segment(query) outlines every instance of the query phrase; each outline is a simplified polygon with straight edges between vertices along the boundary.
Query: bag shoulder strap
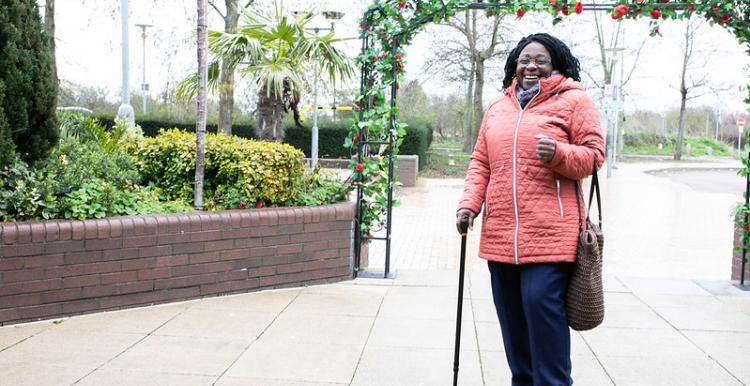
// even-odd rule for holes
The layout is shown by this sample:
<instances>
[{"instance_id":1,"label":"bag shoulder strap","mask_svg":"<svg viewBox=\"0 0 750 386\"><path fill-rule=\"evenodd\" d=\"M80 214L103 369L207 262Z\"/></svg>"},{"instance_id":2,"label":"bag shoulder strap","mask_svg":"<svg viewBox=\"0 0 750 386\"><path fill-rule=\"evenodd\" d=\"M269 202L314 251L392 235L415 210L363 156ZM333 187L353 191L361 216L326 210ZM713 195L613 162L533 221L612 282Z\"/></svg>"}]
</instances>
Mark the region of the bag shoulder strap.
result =
<instances>
[{"instance_id":1,"label":"bag shoulder strap","mask_svg":"<svg viewBox=\"0 0 750 386\"><path fill-rule=\"evenodd\" d=\"M598 223L600 230L602 226L601 201L600 190L599 186L597 169L596 168L597 159L594 154L592 177L590 190L588 207L585 212L585 215L587 222L590 220L589 216L594 197L594 193L596 193L596 197L598 213ZM583 215L581 212L581 206L580 202L584 199L581 194L579 185L580 181L573 181L575 186L576 202L578 208L579 220L579 228L582 232L584 229Z\"/></svg>"}]
</instances>

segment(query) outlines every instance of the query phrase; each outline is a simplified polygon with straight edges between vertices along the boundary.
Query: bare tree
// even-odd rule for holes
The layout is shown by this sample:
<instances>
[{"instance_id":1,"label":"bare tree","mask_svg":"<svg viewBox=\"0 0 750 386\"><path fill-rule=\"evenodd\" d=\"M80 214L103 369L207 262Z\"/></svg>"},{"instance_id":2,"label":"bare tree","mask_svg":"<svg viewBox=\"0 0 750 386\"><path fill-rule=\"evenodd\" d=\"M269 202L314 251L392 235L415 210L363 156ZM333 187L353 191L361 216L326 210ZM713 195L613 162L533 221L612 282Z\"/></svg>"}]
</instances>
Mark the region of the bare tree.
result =
<instances>
[{"instance_id":1,"label":"bare tree","mask_svg":"<svg viewBox=\"0 0 750 386\"><path fill-rule=\"evenodd\" d=\"M675 147L674 160L681 160L685 128L686 105L688 100L699 97L712 91L706 86L709 84L707 71L696 71L696 69L705 69L709 58L713 55L701 50L700 56L703 60L697 64L695 62L697 58L694 55L695 42L696 33L705 23L701 18L692 18L685 21L685 29L683 45L681 46L682 54L682 58L679 89L680 95L680 105L677 136ZM703 91L696 93L697 89ZM695 74L697 78L692 77Z\"/></svg>"},{"instance_id":2,"label":"bare tree","mask_svg":"<svg viewBox=\"0 0 750 386\"><path fill-rule=\"evenodd\" d=\"M221 66L219 84L219 119L218 132L222 134L232 135L232 128L234 104L235 64L230 60L222 59ZM240 0L224 0L224 13L216 4L218 0L209 0L208 4L221 16L224 21L226 33L236 33L241 12L251 6L255 0L248 0L240 7Z\"/></svg>"},{"instance_id":3,"label":"bare tree","mask_svg":"<svg viewBox=\"0 0 750 386\"><path fill-rule=\"evenodd\" d=\"M205 143L206 123L207 83L207 9L206 0L197 0L197 48L198 70L197 102L196 121L196 144L197 148L196 159L195 190L194 205L197 210L203 210L204 157L205 153Z\"/></svg>"},{"instance_id":4,"label":"bare tree","mask_svg":"<svg viewBox=\"0 0 750 386\"><path fill-rule=\"evenodd\" d=\"M48 46L53 73L56 79L58 79L57 75L56 56L55 33L55 0L46 0L45 7L44 24L44 28L48 41Z\"/></svg>"},{"instance_id":5,"label":"bare tree","mask_svg":"<svg viewBox=\"0 0 750 386\"><path fill-rule=\"evenodd\" d=\"M506 56L510 49L508 37L512 35L508 29L503 27L502 23L504 15L489 15L488 26L480 20L485 18L484 14L478 14L476 10L465 11L463 20L456 18L445 24L460 33L463 38L459 41L452 39L446 44L435 45L435 50L431 59L426 62L425 72L448 74L447 80L462 81L466 83L466 101L467 107L464 146L464 150L468 152L472 149L477 136L484 108L483 97L485 81L485 72L489 61L495 58Z\"/></svg>"}]
</instances>

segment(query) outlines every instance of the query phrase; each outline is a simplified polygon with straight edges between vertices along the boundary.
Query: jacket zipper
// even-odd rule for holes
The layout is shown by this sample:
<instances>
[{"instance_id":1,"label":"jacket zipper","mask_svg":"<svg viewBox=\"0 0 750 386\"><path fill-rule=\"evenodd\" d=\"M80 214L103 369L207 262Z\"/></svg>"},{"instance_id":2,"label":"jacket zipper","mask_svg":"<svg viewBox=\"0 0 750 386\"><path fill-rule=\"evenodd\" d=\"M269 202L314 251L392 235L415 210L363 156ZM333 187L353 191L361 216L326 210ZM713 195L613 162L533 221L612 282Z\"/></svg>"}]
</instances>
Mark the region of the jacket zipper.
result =
<instances>
[{"instance_id":1,"label":"jacket zipper","mask_svg":"<svg viewBox=\"0 0 750 386\"><path fill-rule=\"evenodd\" d=\"M557 198L559 206L560 213L560 217L564 217L563 202L562 204L561 195L560 180L556 178Z\"/></svg>"},{"instance_id":2,"label":"jacket zipper","mask_svg":"<svg viewBox=\"0 0 750 386\"><path fill-rule=\"evenodd\" d=\"M514 242L514 250L515 264L519 265L518 240L519 230L520 226L518 206L517 189L517 149L518 131L525 109L518 104L519 108L520 108L518 121L514 133L514 138L512 155L513 157L513 172L512 177L513 199L515 219ZM526 105L526 108L530 107L535 99L541 92L541 84L539 90ZM518 103L517 98L514 102Z\"/></svg>"}]
</instances>

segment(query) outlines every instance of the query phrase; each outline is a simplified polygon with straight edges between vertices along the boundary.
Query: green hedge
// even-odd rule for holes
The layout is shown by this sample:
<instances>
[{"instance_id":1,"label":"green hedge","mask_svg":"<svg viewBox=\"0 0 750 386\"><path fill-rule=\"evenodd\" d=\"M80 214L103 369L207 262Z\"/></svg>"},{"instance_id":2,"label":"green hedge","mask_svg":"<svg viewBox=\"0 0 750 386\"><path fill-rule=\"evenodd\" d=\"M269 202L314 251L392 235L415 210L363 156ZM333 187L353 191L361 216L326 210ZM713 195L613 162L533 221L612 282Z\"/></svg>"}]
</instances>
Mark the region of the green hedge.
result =
<instances>
[{"instance_id":1,"label":"green hedge","mask_svg":"<svg viewBox=\"0 0 750 386\"><path fill-rule=\"evenodd\" d=\"M289 145L270 142L262 142L231 136L207 134L205 145L204 194L206 209L219 209L235 207L242 201L270 204L283 204L296 196L300 179L304 176L303 154ZM153 183L168 199L192 200L195 174L196 139L194 134L174 129L165 131L153 138L145 138L134 151L138 159L138 167L146 183Z\"/></svg>"},{"instance_id":2,"label":"green hedge","mask_svg":"<svg viewBox=\"0 0 750 386\"><path fill-rule=\"evenodd\" d=\"M324 122L325 126L319 127L318 153L320 158L350 158L349 149L343 147L344 140L347 136L349 128L349 124L345 122ZM407 133L399 149L399 154L404 155L419 155L420 168L426 160L426 154L433 138L433 132L432 128L421 126L412 126L407 122ZM286 137L285 142L303 151L308 158L310 156L311 138L311 127L305 127L301 128L291 127L286 129Z\"/></svg>"},{"instance_id":3,"label":"green hedge","mask_svg":"<svg viewBox=\"0 0 750 386\"><path fill-rule=\"evenodd\" d=\"M342 119L335 122L327 120L319 121L319 158L350 158L349 150L343 147L352 120ZM426 160L426 153L433 140L433 131L428 122L415 119L406 121L407 127L407 134L400 147L399 155L419 155L420 169ZM304 122L305 126L301 128L294 126L291 122L287 122L285 130L286 137L284 142L298 149L302 150L306 157L310 157L311 135L311 118ZM147 120L135 120L141 127L145 136L150 137L155 137L161 129L170 129L175 128L191 133L195 131L195 122L179 122L164 120ZM239 137L250 139L255 139L254 132L254 126L250 124L233 125L233 134ZM96 118L103 122L114 122L114 117L107 115L100 115ZM207 124L207 132L216 134L217 124Z\"/></svg>"},{"instance_id":4,"label":"green hedge","mask_svg":"<svg viewBox=\"0 0 750 386\"><path fill-rule=\"evenodd\" d=\"M167 129L176 128L188 132L195 132L196 121L178 121L159 119L147 119L136 119L136 123L140 126L145 136L150 137L155 137L158 133L160 129ZM255 139L254 128L253 124L233 124L232 133L238 137L250 139ZM109 126L114 120L114 116L110 115L96 115L95 118ZM207 123L206 128L208 133L217 133L218 125L211 123Z\"/></svg>"}]
</instances>

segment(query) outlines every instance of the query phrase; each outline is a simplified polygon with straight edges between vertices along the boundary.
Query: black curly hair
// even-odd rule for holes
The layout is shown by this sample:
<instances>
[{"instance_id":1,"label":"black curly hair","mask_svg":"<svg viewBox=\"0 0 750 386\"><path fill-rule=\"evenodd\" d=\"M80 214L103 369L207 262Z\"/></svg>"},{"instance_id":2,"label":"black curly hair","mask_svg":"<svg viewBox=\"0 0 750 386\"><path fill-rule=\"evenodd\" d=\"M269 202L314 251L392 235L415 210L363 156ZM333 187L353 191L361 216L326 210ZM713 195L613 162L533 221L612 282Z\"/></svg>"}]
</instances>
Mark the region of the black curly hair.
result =
<instances>
[{"instance_id":1,"label":"black curly hair","mask_svg":"<svg viewBox=\"0 0 750 386\"><path fill-rule=\"evenodd\" d=\"M564 76L580 82L580 64L578 59L574 57L569 48L560 40L546 33L538 33L524 37L511 52L506 60L505 69L505 76L503 82L503 89L507 89L511 84L515 77L518 57L523 49L530 43L535 42L543 45L551 55L551 60L553 69L559 72Z\"/></svg>"}]
</instances>

